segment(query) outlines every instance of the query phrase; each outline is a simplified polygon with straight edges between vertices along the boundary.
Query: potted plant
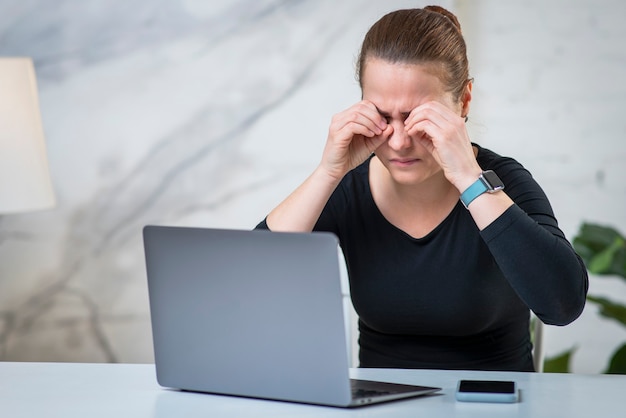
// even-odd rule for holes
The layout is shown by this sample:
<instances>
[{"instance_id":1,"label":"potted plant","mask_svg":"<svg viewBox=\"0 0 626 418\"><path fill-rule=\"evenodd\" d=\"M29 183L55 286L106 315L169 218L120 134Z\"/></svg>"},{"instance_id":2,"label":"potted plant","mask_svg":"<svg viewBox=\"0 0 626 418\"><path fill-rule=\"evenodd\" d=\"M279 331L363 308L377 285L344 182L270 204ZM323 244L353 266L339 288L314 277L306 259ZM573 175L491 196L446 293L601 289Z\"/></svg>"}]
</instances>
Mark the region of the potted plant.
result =
<instances>
[{"instance_id":1,"label":"potted plant","mask_svg":"<svg viewBox=\"0 0 626 418\"><path fill-rule=\"evenodd\" d=\"M626 281L626 240L622 234L614 228L592 223L583 223L578 234L573 241L574 248L583 259L590 273L599 276L618 276ZM618 322L626 327L626 305L603 297L587 295L588 301L599 306L599 312L601 316ZM610 359L604 373L617 374L626 374L626 342L615 350ZM573 348L558 356L547 360L544 364L544 372L568 372L570 359L576 350Z\"/></svg>"}]
</instances>

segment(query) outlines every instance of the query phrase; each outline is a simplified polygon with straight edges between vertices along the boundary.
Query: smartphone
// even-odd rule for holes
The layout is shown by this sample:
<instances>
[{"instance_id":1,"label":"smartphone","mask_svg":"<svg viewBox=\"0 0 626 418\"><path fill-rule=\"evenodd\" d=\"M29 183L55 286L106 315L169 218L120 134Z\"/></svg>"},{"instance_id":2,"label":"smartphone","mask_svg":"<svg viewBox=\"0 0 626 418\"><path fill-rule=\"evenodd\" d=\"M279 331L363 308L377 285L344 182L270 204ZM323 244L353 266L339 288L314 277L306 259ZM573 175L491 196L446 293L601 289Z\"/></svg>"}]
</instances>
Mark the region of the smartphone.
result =
<instances>
[{"instance_id":1,"label":"smartphone","mask_svg":"<svg viewBox=\"0 0 626 418\"><path fill-rule=\"evenodd\" d=\"M467 402L480 402L503 403L513 403L518 402L518 390L516 382L512 381L476 380L459 380L455 396L458 401Z\"/></svg>"}]
</instances>

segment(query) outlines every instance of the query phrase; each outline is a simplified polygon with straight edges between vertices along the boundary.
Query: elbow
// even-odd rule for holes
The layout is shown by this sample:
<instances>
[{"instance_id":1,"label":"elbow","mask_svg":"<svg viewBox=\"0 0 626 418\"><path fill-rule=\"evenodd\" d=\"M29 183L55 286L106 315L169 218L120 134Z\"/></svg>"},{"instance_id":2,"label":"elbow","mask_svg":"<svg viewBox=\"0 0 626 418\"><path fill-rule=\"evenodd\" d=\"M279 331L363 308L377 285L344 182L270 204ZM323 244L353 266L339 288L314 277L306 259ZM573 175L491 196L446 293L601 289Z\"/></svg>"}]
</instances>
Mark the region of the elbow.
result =
<instances>
[{"instance_id":1,"label":"elbow","mask_svg":"<svg viewBox=\"0 0 626 418\"><path fill-rule=\"evenodd\" d=\"M585 304L584 298L581 303L573 304L566 304L570 306L564 306L564 303L552 312L548 314L539 313L535 312L538 318L544 323L548 325L561 326L565 326L575 321L583 312Z\"/></svg>"},{"instance_id":2,"label":"elbow","mask_svg":"<svg viewBox=\"0 0 626 418\"><path fill-rule=\"evenodd\" d=\"M553 298L553 302L549 304L550 308L547 312L535 312L538 318L544 323L548 325L563 326L570 324L580 317L585 307L588 288L588 277L586 269L583 269L582 274L577 275L580 277L578 286L570 292L563 293Z\"/></svg>"}]
</instances>

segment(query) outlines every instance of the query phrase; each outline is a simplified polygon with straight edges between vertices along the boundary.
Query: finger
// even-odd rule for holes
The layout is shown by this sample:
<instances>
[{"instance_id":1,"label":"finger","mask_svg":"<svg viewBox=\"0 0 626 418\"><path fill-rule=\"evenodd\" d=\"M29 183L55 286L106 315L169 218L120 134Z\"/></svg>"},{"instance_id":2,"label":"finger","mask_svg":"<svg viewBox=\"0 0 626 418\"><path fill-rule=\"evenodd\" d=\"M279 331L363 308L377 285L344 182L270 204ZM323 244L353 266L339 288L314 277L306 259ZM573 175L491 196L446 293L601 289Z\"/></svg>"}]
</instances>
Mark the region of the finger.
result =
<instances>
[{"instance_id":1,"label":"finger","mask_svg":"<svg viewBox=\"0 0 626 418\"><path fill-rule=\"evenodd\" d=\"M437 111L429 107L419 106L410 113L408 118L405 121L405 128L409 134L414 131L414 127L421 122L428 121L438 127L442 127L449 123L448 119Z\"/></svg>"},{"instance_id":2,"label":"finger","mask_svg":"<svg viewBox=\"0 0 626 418\"><path fill-rule=\"evenodd\" d=\"M337 130L337 134L341 137L346 139L350 139L356 135L362 135L366 137L374 137L379 135L383 132L379 128L374 125L373 127L369 126L356 122L348 122Z\"/></svg>"},{"instance_id":3,"label":"finger","mask_svg":"<svg viewBox=\"0 0 626 418\"><path fill-rule=\"evenodd\" d=\"M375 123L383 130L388 126L386 118L381 115L377 107L371 102L367 100L363 100L358 104L363 114L369 118Z\"/></svg>"},{"instance_id":4,"label":"finger","mask_svg":"<svg viewBox=\"0 0 626 418\"><path fill-rule=\"evenodd\" d=\"M418 112L421 111L427 111L433 112L441 116L447 120L452 120L457 117L459 117L454 110L445 104L437 101L429 101L415 108L414 111Z\"/></svg>"},{"instance_id":5,"label":"finger","mask_svg":"<svg viewBox=\"0 0 626 418\"><path fill-rule=\"evenodd\" d=\"M419 106L412 111L405 122L405 126L408 131L413 125L423 119L428 119L438 126L442 128L447 126L454 125L461 123L462 119L460 115L456 114L453 110L444 104L435 101L431 101Z\"/></svg>"},{"instance_id":6,"label":"finger","mask_svg":"<svg viewBox=\"0 0 626 418\"><path fill-rule=\"evenodd\" d=\"M387 125L387 127L382 134L368 139L366 142L369 152L372 153L388 140L391 136L394 130L393 125Z\"/></svg>"},{"instance_id":7,"label":"finger","mask_svg":"<svg viewBox=\"0 0 626 418\"><path fill-rule=\"evenodd\" d=\"M453 114L449 114L453 119L451 120L437 112L426 110L422 112L422 119L418 116L406 125L405 129L409 135L417 135L420 130L426 130L431 137L440 139L464 136L463 133L466 128L462 117Z\"/></svg>"},{"instance_id":8,"label":"finger","mask_svg":"<svg viewBox=\"0 0 626 418\"><path fill-rule=\"evenodd\" d=\"M442 133L442 129L438 125L434 123L429 119L421 119L416 122L409 128L404 128L409 136L414 137L420 139L425 136L428 137L424 139L430 140L433 138L439 137Z\"/></svg>"},{"instance_id":9,"label":"finger","mask_svg":"<svg viewBox=\"0 0 626 418\"><path fill-rule=\"evenodd\" d=\"M341 129L348 126L355 126L359 125L367 128L376 135L380 135L383 131L384 128L381 128L377 121L373 119L371 114L369 115L361 111L352 111L343 114L338 118L337 123L337 128Z\"/></svg>"}]
</instances>

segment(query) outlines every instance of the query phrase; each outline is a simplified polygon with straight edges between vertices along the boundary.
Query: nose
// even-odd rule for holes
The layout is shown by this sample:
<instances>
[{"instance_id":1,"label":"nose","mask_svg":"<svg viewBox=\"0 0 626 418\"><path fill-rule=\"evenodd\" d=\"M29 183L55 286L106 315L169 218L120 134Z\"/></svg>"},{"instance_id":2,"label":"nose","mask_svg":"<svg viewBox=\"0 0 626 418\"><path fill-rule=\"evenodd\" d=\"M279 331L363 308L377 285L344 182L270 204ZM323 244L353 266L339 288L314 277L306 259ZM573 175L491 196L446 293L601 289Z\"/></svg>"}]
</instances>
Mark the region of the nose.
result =
<instances>
[{"instance_id":1,"label":"nose","mask_svg":"<svg viewBox=\"0 0 626 418\"><path fill-rule=\"evenodd\" d=\"M402 122L398 122L393 124L393 132L390 137L388 141L388 145L392 150L398 151L406 149L412 146L412 142L411 138L406 132L404 124Z\"/></svg>"}]
</instances>

